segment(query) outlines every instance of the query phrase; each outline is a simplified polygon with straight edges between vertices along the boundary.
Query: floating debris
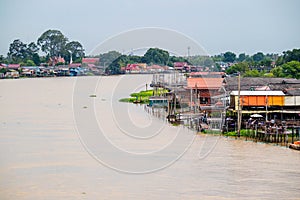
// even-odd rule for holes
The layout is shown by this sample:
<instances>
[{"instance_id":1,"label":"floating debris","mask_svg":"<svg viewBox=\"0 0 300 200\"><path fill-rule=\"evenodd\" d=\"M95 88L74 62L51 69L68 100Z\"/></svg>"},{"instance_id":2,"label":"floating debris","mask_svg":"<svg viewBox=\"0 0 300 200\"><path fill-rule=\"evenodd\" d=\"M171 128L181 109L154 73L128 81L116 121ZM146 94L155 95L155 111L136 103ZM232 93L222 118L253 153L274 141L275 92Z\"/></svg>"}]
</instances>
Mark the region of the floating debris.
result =
<instances>
[{"instance_id":1,"label":"floating debris","mask_svg":"<svg viewBox=\"0 0 300 200\"><path fill-rule=\"evenodd\" d=\"M85 109L89 108L87 106L83 106L84 110Z\"/></svg>"},{"instance_id":2,"label":"floating debris","mask_svg":"<svg viewBox=\"0 0 300 200\"><path fill-rule=\"evenodd\" d=\"M96 97L96 94L92 94L88 97Z\"/></svg>"}]
</instances>

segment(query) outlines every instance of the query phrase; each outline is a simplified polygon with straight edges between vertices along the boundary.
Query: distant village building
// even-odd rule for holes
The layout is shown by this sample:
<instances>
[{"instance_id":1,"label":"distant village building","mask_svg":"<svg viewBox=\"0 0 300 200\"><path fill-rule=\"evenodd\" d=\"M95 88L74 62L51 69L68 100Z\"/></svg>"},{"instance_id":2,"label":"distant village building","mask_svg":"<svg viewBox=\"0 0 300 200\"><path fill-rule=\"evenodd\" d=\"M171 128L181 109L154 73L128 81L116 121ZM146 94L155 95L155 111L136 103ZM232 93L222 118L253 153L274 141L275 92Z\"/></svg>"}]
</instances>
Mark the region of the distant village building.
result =
<instances>
[{"instance_id":1,"label":"distant village building","mask_svg":"<svg viewBox=\"0 0 300 200\"><path fill-rule=\"evenodd\" d=\"M63 57L59 56L60 57L55 56L55 57L49 59L48 65L50 66L54 66L59 63L65 63L65 59Z\"/></svg>"},{"instance_id":2,"label":"distant village building","mask_svg":"<svg viewBox=\"0 0 300 200\"><path fill-rule=\"evenodd\" d=\"M182 71L186 70L188 67L188 63L186 62L174 62L174 64L173 65L175 70Z\"/></svg>"},{"instance_id":3,"label":"distant village building","mask_svg":"<svg viewBox=\"0 0 300 200\"><path fill-rule=\"evenodd\" d=\"M8 64L7 69L10 69L17 70L21 67L20 64Z\"/></svg>"},{"instance_id":4,"label":"distant village building","mask_svg":"<svg viewBox=\"0 0 300 200\"><path fill-rule=\"evenodd\" d=\"M80 63L72 63L68 65L70 66L68 67L72 68L81 67L82 64Z\"/></svg>"},{"instance_id":5,"label":"distant village building","mask_svg":"<svg viewBox=\"0 0 300 200\"><path fill-rule=\"evenodd\" d=\"M91 68L99 65L100 59L101 58L82 58L82 66L85 67L89 67Z\"/></svg>"},{"instance_id":6,"label":"distant village building","mask_svg":"<svg viewBox=\"0 0 300 200\"><path fill-rule=\"evenodd\" d=\"M300 119L300 80L287 78L252 78L248 77L244 78L241 78L240 95L240 99L238 100L238 77L226 77L224 87L230 96L230 105L229 110L233 112L233 113L237 113L238 108L238 101L240 101L240 107L241 113L245 114L256 113L260 113L267 119Z\"/></svg>"},{"instance_id":7,"label":"distant village building","mask_svg":"<svg viewBox=\"0 0 300 200\"><path fill-rule=\"evenodd\" d=\"M128 73L141 73L146 71L147 64L145 63L136 63L132 64L127 64L127 66L125 68L125 72Z\"/></svg>"},{"instance_id":8,"label":"distant village building","mask_svg":"<svg viewBox=\"0 0 300 200\"><path fill-rule=\"evenodd\" d=\"M5 77L8 78L19 78L19 72L13 69L10 69L6 72Z\"/></svg>"},{"instance_id":9,"label":"distant village building","mask_svg":"<svg viewBox=\"0 0 300 200\"><path fill-rule=\"evenodd\" d=\"M212 101L212 97L221 94L220 89L222 88L223 84L224 77L222 72L194 72L196 73L191 73L189 78L187 78L187 87L186 87L188 91L191 90L191 92L196 97L198 105L201 106L211 106L213 102Z\"/></svg>"}]
</instances>

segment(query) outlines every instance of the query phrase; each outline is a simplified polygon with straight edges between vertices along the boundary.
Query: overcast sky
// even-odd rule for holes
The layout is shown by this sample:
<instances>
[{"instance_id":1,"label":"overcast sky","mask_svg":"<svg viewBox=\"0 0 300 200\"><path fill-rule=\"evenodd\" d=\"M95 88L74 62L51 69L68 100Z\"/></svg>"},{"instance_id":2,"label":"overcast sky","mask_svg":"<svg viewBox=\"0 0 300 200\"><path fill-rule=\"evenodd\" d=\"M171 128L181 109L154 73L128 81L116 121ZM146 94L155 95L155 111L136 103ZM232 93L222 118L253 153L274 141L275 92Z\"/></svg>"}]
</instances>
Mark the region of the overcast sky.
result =
<instances>
[{"instance_id":1,"label":"overcast sky","mask_svg":"<svg viewBox=\"0 0 300 200\"><path fill-rule=\"evenodd\" d=\"M10 44L15 38L27 43L34 41L45 31L49 29L58 29L70 40L77 40L85 47L87 55L100 43L112 36L128 30L145 27L157 27L174 30L194 39L211 55L218 54L229 50L238 54L243 52L251 54L261 51L265 53L275 52L280 53L285 50L296 48L300 48L300 0L294 0L69 0L0 0L0 19L1 25L0 54L6 55Z\"/></svg>"}]
</instances>

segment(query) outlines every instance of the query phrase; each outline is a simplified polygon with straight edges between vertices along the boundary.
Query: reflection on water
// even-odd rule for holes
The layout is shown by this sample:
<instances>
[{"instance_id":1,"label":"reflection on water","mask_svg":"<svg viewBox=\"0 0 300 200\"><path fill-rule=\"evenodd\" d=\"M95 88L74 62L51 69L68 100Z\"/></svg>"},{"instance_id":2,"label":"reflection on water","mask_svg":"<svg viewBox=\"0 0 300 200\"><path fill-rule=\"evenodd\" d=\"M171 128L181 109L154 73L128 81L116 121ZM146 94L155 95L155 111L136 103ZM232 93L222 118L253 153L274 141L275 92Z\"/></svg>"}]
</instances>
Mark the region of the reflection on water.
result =
<instances>
[{"instance_id":1,"label":"reflection on water","mask_svg":"<svg viewBox=\"0 0 300 200\"><path fill-rule=\"evenodd\" d=\"M145 83L149 83L152 77L146 75L99 77L27 79L13 80L0 80L0 199L222 199L297 199L300 193L299 181L300 177L300 153L283 147L260 143L249 142L216 136L197 135L192 131L184 127L175 127L168 124L163 120L148 113L143 106L117 102L120 98L127 97L129 93L144 88ZM128 171L158 168L170 163L168 167L149 173L137 175L119 172L123 169ZM86 91L76 90L79 83L86 83ZM98 161L105 161L120 170L113 170ZM96 139L105 138L108 142L94 140L91 144L92 134ZM102 134L101 136L92 131L99 128ZM89 95L96 93L97 98L90 98ZM186 153L177 160L178 156L182 151ZM96 125L91 123L95 119ZM91 84L96 83L97 88Z\"/></svg>"}]
</instances>

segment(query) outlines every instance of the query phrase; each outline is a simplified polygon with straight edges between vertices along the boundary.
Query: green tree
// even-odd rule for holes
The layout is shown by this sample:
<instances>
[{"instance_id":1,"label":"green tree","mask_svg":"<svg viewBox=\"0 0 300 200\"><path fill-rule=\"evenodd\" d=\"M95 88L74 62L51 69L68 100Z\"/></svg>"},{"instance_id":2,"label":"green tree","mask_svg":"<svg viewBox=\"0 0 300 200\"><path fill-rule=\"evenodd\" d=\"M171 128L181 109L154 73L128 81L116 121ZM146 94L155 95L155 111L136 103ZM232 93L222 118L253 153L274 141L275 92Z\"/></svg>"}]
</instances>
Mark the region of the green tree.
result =
<instances>
[{"instance_id":1,"label":"green tree","mask_svg":"<svg viewBox=\"0 0 300 200\"><path fill-rule=\"evenodd\" d=\"M276 67L275 68L271 70L271 72L274 76L275 77L284 77L285 75L283 72L282 67L280 66Z\"/></svg>"},{"instance_id":2,"label":"green tree","mask_svg":"<svg viewBox=\"0 0 300 200\"><path fill-rule=\"evenodd\" d=\"M126 66L128 64L129 60L128 56L124 55L122 55L120 56L111 63L105 70L106 73L109 74L120 74L121 72L121 67Z\"/></svg>"},{"instance_id":3,"label":"green tree","mask_svg":"<svg viewBox=\"0 0 300 200\"><path fill-rule=\"evenodd\" d=\"M7 65L7 59L2 55L0 55L0 63L6 63Z\"/></svg>"},{"instance_id":4,"label":"green tree","mask_svg":"<svg viewBox=\"0 0 300 200\"><path fill-rule=\"evenodd\" d=\"M276 77L282 77L293 78L300 79L300 62L298 61L291 61L287 63L286 63L281 66L275 68L271 71L274 75Z\"/></svg>"},{"instance_id":5,"label":"green tree","mask_svg":"<svg viewBox=\"0 0 300 200\"><path fill-rule=\"evenodd\" d=\"M18 39L16 39L10 44L9 49L8 56L11 62L18 63L23 61L28 57L27 46L27 45Z\"/></svg>"},{"instance_id":6,"label":"green tree","mask_svg":"<svg viewBox=\"0 0 300 200\"><path fill-rule=\"evenodd\" d=\"M78 59L82 59L85 55L85 53L83 47L81 43L77 41L72 41L68 43L67 43L65 47L65 50L68 52L64 52L64 57L66 60L66 61L70 62L71 58L70 57L72 54L72 59L73 61Z\"/></svg>"},{"instance_id":7,"label":"green tree","mask_svg":"<svg viewBox=\"0 0 300 200\"><path fill-rule=\"evenodd\" d=\"M156 64L165 65L167 64L169 59L169 55L168 51L163 50L158 48L151 48L147 50L147 51L144 55L142 59L142 62L144 62L148 64Z\"/></svg>"},{"instance_id":8,"label":"green tree","mask_svg":"<svg viewBox=\"0 0 300 200\"><path fill-rule=\"evenodd\" d=\"M131 55L127 56L127 58L128 60L126 64L141 63L142 61L142 57L134 55Z\"/></svg>"},{"instance_id":9,"label":"green tree","mask_svg":"<svg viewBox=\"0 0 300 200\"><path fill-rule=\"evenodd\" d=\"M300 77L300 62L298 61L291 61L282 65L282 70L286 77L296 78L299 79Z\"/></svg>"},{"instance_id":10,"label":"green tree","mask_svg":"<svg viewBox=\"0 0 300 200\"><path fill-rule=\"evenodd\" d=\"M35 66L36 64L31 60L27 60L25 64L27 65L25 66Z\"/></svg>"},{"instance_id":11,"label":"green tree","mask_svg":"<svg viewBox=\"0 0 300 200\"><path fill-rule=\"evenodd\" d=\"M28 57L26 58L32 60L35 64L36 65L40 65L40 58L38 54L39 48L34 42L32 42L28 44L27 49L27 51Z\"/></svg>"},{"instance_id":12,"label":"green tree","mask_svg":"<svg viewBox=\"0 0 300 200\"><path fill-rule=\"evenodd\" d=\"M200 66L211 67L215 65L213 58L212 58L208 56L197 55L195 56L191 56L189 59L189 63L196 66Z\"/></svg>"},{"instance_id":13,"label":"green tree","mask_svg":"<svg viewBox=\"0 0 300 200\"><path fill-rule=\"evenodd\" d=\"M0 73L4 73L4 75L7 71L7 69L5 68L0 68Z\"/></svg>"},{"instance_id":14,"label":"green tree","mask_svg":"<svg viewBox=\"0 0 300 200\"><path fill-rule=\"evenodd\" d=\"M27 47L27 51L29 55L32 55L38 52L39 51L39 47L33 42L29 43Z\"/></svg>"},{"instance_id":15,"label":"green tree","mask_svg":"<svg viewBox=\"0 0 300 200\"><path fill-rule=\"evenodd\" d=\"M40 57L37 53L34 53L32 56L32 60L35 64L35 65L39 66L41 62Z\"/></svg>"},{"instance_id":16,"label":"green tree","mask_svg":"<svg viewBox=\"0 0 300 200\"><path fill-rule=\"evenodd\" d=\"M224 59L223 55L219 55L221 54L212 56L213 61L216 62L220 62L224 60Z\"/></svg>"},{"instance_id":17,"label":"green tree","mask_svg":"<svg viewBox=\"0 0 300 200\"><path fill-rule=\"evenodd\" d=\"M236 54L232 53L234 52L229 52L229 51L225 53L224 52L223 58L223 62L234 62L236 59Z\"/></svg>"},{"instance_id":18,"label":"green tree","mask_svg":"<svg viewBox=\"0 0 300 200\"><path fill-rule=\"evenodd\" d=\"M262 61L265 57L263 53L261 52L259 52L257 53L252 56L253 60L253 61L258 62Z\"/></svg>"},{"instance_id":19,"label":"green tree","mask_svg":"<svg viewBox=\"0 0 300 200\"><path fill-rule=\"evenodd\" d=\"M184 62L191 63L189 62L193 63L193 65L198 65L196 64L194 64L193 58L194 57L189 58L191 59L190 62L186 59L187 58L182 57L178 56L180 57L172 56L171 56L170 55L169 60L167 64L168 66L173 67L174 62ZM196 63L196 61L194 62Z\"/></svg>"},{"instance_id":20,"label":"green tree","mask_svg":"<svg viewBox=\"0 0 300 200\"><path fill-rule=\"evenodd\" d=\"M65 52L65 47L68 40L59 30L48 30L45 32L38 38L37 43L41 48L41 50L47 54L51 57L59 56L64 54Z\"/></svg>"},{"instance_id":21,"label":"green tree","mask_svg":"<svg viewBox=\"0 0 300 200\"><path fill-rule=\"evenodd\" d=\"M282 59L283 63L284 63L292 61L299 61L300 63L300 49L293 49L292 51L288 50L288 51L283 52L283 61Z\"/></svg>"},{"instance_id":22,"label":"green tree","mask_svg":"<svg viewBox=\"0 0 300 200\"><path fill-rule=\"evenodd\" d=\"M244 53L240 53L242 54L239 54L237 61L242 62L246 60L246 54Z\"/></svg>"},{"instance_id":23,"label":"green tree","mask_svg":"<svg viewBox=\"0 0 300 200\"><path fill-rule=\"evenodd\" d=\"M242 74L246 72L247 71L249 71L249 64L246 62L240 62L242 63L238 63L233 65L226 69L226 73L228 74L232 74L240 72Z\"/></svg>"},{"instance_id":24,"label":"green tree","mask_svg":"<svg viewBox=\"0 0 300 200\"><path fill-rule=\"evenodd\" d=\"M267 57L265 57L260 63L260 65L267 66L271 66L272 62L271 58Z\"/></svg>"},{"instance_id":25,"label":"green tree","mask_svg":"<svg viewBox=\"0 0 300 200\"><path fill-rule=\"evenodd\" d=\"M210 57L205 57L203 64L203 65L207 67L211 67L214 66L215 63L214 62Z\"/></svg>"},{"instance_id":26,"label":"green tree","mask_svg":"<svg viewBox=\"0 0 300 200\"><path fill-rule=\"evenodd\" d=\"M261 73L256 69L252 70L250 70L246 71L243 75L243 77L259 77L263 76L263 73Z\"/></svg>"},{"instance_id":27,"label":"green tree","mask_svg":"<svg viewBox=\"0 0 300 200\"><path fill-rule=\"evenodd\" d=\"M122 53L120 53L116 51L109 51L109 52L102 54L99 55L100 61L100 65L103 66L107 67L108 66L115 60L122 55L120 54Z\"/></svg>"}]
</instances>

